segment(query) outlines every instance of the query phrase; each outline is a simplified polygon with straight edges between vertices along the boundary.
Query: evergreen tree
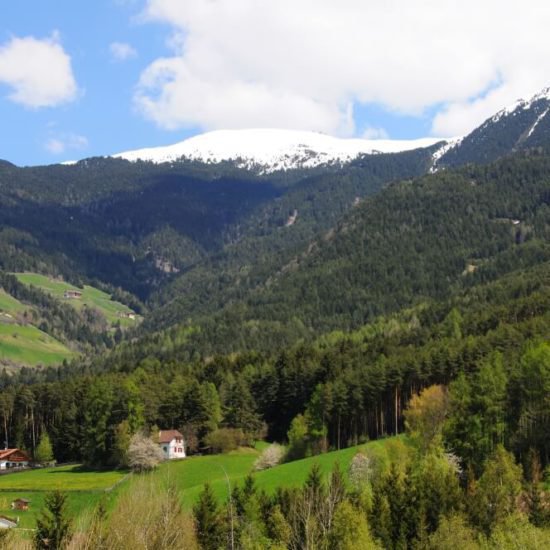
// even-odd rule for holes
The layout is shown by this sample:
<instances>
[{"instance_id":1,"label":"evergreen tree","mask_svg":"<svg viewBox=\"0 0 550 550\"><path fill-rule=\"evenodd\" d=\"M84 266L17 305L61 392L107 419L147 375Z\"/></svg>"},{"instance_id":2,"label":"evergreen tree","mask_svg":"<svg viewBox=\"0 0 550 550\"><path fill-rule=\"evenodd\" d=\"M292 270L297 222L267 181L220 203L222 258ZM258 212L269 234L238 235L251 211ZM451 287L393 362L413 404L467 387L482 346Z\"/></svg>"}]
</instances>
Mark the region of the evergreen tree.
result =
<instances>
[{"instance_id":1,"label":"evergreen tree","mask_svg":"<svg viewBox=\"0 0 550 550\"><path fill-rule=\"evenodd\" d=\"M226 547L227 528L221 511L219 507L215 496L209 483L206 483L193 510L197 528L197 537L201 546L205 550L219 550Z\"/></svg>"},{"instance_id":2,"label":"evergreen tree","mask_svg":"<svg viewBox=\"0 0 550 550\"><path fill-rule=\"evenodd\" d=\"M62 550L67 544L71 531L71 524L67 517L65 505L66 505L66 494L56 490L50 493L45 496L45 509L37 519L34 537L35 548L39 549L56 550Z\"/></svg>"}]
</instances>

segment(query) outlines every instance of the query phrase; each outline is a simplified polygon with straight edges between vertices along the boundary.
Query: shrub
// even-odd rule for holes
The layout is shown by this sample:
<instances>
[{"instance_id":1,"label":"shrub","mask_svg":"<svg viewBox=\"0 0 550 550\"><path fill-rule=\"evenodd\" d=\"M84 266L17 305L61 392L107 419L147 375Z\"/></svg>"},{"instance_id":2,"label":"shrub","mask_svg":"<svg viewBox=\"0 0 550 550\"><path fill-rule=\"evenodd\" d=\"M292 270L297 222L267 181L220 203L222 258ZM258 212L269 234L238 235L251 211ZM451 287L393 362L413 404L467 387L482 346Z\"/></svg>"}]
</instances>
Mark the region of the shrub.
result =
<instances>
[{"instance_id":1,"label":"shrub","mask_svg":"<svg viewBox=\"0 0 550 550\"><path fill-rule=\"evenodd\" d=\"M268 469L276 466L281 463L285 455L285 451L284 447L278 444L273 443L263 451L254 464L254 469L258 471Z\"/></svg>"},{"instance_id":2,"label":"shrub","mask_svg":"<svg viewBox=\"0 0 550 550\"><path fill-rule=\"evenodd\" d=\"M239 446L244 445L247 443L246 437L241 429L225 428L220 428L209 433L204 439L205 445L214 453L226 453L235 449Z\"/></svg>"}]
</instances>

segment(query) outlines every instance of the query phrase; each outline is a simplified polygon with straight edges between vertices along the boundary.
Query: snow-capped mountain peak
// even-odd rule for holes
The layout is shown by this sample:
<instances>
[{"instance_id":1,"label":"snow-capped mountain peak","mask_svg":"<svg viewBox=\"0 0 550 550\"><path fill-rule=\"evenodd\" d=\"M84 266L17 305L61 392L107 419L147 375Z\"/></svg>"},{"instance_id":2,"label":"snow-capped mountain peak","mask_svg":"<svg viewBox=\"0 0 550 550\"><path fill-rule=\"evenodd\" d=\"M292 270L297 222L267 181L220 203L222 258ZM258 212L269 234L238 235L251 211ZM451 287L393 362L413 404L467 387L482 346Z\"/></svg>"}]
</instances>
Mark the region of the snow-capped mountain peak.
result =
<instances>
[{"instance_id":1,"label":"snow-capped mountain peak","mask_svg":"<svg viewBox=\"0 0 550 550\"><path fill-rule=\"evenodd\" d=\"M550 88L546 87L528 99L519 99L509 106L502 109L486 120L477 128L461 139L449 142L434 153L432 171L436 171L443 167L459 166L468 163L488 163L509 154L523 150L539 147L548 147L550 143Z\"/></svg>"},{"instance_id":2,"label":"snow-capped mountain peak","mask_svg":"<svg viewBox=\"0 0 550 550\"><path fill-rule=\"evenodd\" d=\"M155 163L174 162L180 160L193 160L209 163L231 161L241 168L254 169L261 173L267 173L298 168L311 168L322 165L341 164L352 160L363 154L393 153L427 147L444 140L440 138L427 138L412 140L377 140L336 138L320 133L279 129L244 129L242 130L218 130L195 136L170 146L149 148L120 153L112 156L132 161L142 160Z\"/></svg>"},{"instance_id":3,"label":"snow-capped mountain peak","mask_svg":"<svg viewBox=\"0 0 550 550\"><path fill-rule=\"evenodd\" d=\"M539 92L532 96L531 98L527 99L520 98L510 105L500 110L486 122L497 122L503 117L512 114L520 109L525 110L529 109L537 102L541 100L550 100L550 87L545 87Z\"/></svg>"}]
</instances>

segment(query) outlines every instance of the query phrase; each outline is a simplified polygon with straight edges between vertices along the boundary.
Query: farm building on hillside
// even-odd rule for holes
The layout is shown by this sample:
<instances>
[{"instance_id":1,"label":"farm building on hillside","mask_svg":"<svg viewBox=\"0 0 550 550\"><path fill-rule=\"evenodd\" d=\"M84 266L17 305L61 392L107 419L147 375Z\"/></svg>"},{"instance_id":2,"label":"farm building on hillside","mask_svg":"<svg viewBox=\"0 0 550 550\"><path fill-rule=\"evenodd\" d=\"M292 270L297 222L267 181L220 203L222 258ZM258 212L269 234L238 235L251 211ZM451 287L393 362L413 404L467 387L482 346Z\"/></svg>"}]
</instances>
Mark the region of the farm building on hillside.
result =
<instances>
[{"instance_id":1,"label":"farm building on hillside","mask_svg":"<svg viewBox=\"0 0 550 550\"><path fill-rule=\"evenodd\" d=\"M21 468L28 467L30 459L26 452L16 448L11 449L5 449L0 451L0 470L3 470L15 468Z\"/></svg>"},{"instance_id":2,"label":"farm building on hillside","mask_svg":"<svg viewBox=\"0 0 550 550\"><path fill-rule=\"evenodd\" d=\"M69 299L79 299L83 296L81 291L73 290L67 290L65 291L64 292L64 298Z\"/></svg>"},{"instance_id":3,"label":"farm building on hillside","mask_svg":"<svg viewBox=\"0 0 550 550\"><path fill-rule=\"evenodd\" d=\"M129 319L134 320L135 320L136 316L137 315L133 312L120 312L119 315L120 317Z\"/></svg>"},{"instance_id":4,"label":"farm building on hillside","mask_svg":"<svg viewBox=\"0 0 550 550\"><path fill-rule=\"evenodd\" d=\"M28 511L30 502L29 500L22 498L18 498L11 502L11 508L15 510L26 511Z\"/></svg>"},{"instance_id":5,"label":"farm building on hillside","mask_svg":"<svg viewBox=\"0 0 550 550\"><path fill-rule=\"evenodd\" d=\"M177 430L160 430L159 433L158 443L164 455L165 459L173 459L186 458L183 435Z\"/></svg>"}]
</instances>

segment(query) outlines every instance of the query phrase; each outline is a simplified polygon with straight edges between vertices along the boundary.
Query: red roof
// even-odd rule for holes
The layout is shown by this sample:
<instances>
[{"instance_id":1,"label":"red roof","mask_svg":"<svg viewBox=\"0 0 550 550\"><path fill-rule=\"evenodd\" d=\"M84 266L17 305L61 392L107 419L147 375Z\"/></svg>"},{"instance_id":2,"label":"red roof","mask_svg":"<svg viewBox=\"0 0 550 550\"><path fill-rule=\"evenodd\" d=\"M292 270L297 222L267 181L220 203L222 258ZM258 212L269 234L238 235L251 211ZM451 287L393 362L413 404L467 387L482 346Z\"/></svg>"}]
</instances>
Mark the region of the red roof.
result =
<instances>
[{"instance_id":1,"label":"red roof","mask_svg":"<svg viewBox=\"0 0 550 550\"><path fill-rule=\"evenodd\" d=\"M23 451L17 448L9 449L0 450L0 460L8 460L15 462L30 461L30 458L25 451Z\"/></svg>"},{"instance_id":2,"label":"red roof","mask_svg":"<svg viewBox=\"0 0 550 550\"><path fill-rule=\"evenodd\" d=\"M177 430L160 430L159 433L159 443L169 443L174 439L183 439L183 435Z\"/></svg>"}]
</instances>

